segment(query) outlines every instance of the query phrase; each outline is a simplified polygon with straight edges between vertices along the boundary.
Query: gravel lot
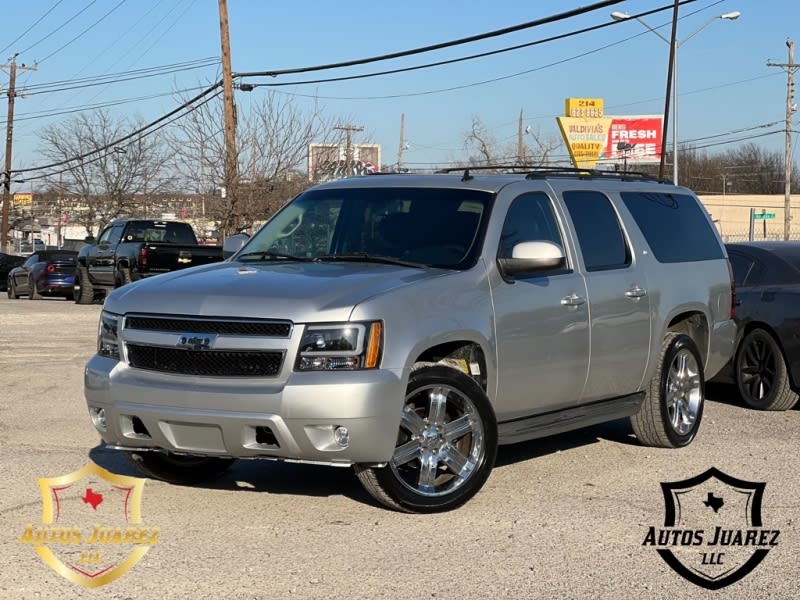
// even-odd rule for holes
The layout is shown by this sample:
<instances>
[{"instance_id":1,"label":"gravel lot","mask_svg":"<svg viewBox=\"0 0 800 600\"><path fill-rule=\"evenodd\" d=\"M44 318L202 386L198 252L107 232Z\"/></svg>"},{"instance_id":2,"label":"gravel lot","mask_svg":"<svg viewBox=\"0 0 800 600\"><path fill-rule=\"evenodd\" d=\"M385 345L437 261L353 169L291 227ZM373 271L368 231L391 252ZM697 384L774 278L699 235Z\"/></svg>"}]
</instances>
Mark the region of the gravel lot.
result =
<instances>
[{"instance_id":1,"label":"gravel lot","mask_svg":"<svg viewBox=\"0 0 800 600\"><path fill-rule=\"evenodd\" d=\"M82 367L94 350L99 305L81 306L59 299L11 301L2 296L0 303L0 442L3 469L0 479L0 598L107 598L120 599L239 598L243 599L328 598L368 599L621 598L797 598L800 468L794 456L800 439L800 411L766 414L740 408L730 387L712 386L700 435L690 447L679 451L639 447L625 420L566 435L502 448L494 471L484 489L462 509L442 515L411 516L388 511L371 503L350 470L241 460L218 482L204 487L184 487L148 480L143 491L142 517L161 528L157 545L126 575L97 590L84 589L55 574L19 537L28 523L41 523L42 505L37 479L72 473L92 460L116 474L137 475L118 455L98 447L99 439L89 421L82 393ZM764 527L781 531L779 543L750 575L716 593L691 584L669 568L652 547L641 545L648 527L664 523L664 501L659 482L684 480L713 466L743 480L767 482L762 509Z\"/></svg>"}]
</instances>

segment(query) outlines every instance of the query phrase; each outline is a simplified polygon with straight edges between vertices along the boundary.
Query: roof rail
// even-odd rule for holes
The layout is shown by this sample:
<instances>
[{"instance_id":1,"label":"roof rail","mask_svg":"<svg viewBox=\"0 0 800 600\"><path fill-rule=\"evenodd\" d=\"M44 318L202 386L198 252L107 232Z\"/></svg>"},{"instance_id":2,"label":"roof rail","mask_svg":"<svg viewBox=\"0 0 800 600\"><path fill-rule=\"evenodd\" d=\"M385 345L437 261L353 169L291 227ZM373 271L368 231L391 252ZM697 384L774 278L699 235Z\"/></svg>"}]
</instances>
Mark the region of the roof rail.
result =
<instances>
[{"instance_id":1,"label":"roof rail","mask_svg":"<svg viewBox=\"0 0 800 600\"><path fill-rule=\"evenodd\" d=\"M609 179L650 181L662 183L671 183L671 181L659 178L642 172L630 171L616 171L556 166L495 165L479 165L481 166L458 167L451 167L439 169L436 173L445 173L464 172L467 180L471 171L499 171L505 174L524 174L527 179L554 177L605 178Z\"/></svg>"}]
</instances>

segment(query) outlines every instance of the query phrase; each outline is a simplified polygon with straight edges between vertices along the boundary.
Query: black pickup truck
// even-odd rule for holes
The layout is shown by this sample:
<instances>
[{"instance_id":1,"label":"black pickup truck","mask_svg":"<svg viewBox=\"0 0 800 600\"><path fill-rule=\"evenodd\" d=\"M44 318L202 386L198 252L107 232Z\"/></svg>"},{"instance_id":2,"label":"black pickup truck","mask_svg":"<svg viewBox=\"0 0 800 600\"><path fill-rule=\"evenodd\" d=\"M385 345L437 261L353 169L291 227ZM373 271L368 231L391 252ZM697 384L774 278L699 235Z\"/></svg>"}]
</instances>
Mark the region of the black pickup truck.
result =
<instances>
[{"instance_id":1,"label":"black pickup truck","mask_svg":"<svg viewBox=\"0 0 800 600\"><path fill-rule=\"evenodd\" d=\"M97 239L86 238L87 245L79 251L74 292L75 303L90 304L98 297L118 287L139 279L180 269L223 260L222 247L199 245L193 230L188 223L175 221L139 220L119 220L113 222L103 229Z\"/></svg>"}]
</instances>

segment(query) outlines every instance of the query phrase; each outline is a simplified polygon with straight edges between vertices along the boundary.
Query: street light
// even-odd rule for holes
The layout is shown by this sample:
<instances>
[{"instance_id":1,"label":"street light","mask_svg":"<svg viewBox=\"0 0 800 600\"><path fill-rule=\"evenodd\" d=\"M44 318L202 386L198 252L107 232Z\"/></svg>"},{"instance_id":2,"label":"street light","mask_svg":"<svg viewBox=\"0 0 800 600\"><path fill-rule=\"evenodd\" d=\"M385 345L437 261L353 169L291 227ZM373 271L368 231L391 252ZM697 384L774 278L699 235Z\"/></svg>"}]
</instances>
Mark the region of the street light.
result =
<instances>
[{"instance_id":1,"label":"street light","mask_svg":"<svg viewBox=\"0 0 800 600\"><path fill-rule=\"evenodd\" d=\"M673 167L673 184L678 185L678 104L677 67L678 49L690 39L699 33L713 22L719 19L726 20L737 20L741 14L738 10L715 16L711 18L696 29L689 35L681 41L676 41L675 50L673 54L672 83L673 108L672 125ZM669 45L671 45L671 40L663 35L640 18L636 17L624 12L614 11L610 15L613 20L618 21L627 20L632 18L636 20L647 29Z\"/></svg>"}]
</instances>

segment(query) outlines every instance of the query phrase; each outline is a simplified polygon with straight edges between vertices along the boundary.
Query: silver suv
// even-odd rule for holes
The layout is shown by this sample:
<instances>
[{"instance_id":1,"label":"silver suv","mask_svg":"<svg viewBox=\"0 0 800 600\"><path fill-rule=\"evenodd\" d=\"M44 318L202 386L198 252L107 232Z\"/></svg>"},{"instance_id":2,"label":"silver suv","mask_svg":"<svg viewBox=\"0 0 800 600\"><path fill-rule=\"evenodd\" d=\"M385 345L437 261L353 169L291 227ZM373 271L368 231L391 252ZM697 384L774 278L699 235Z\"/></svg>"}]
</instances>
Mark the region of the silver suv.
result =
<instances>
[{"instance_id":1,"label":"silver suv","mask_svg":"<svg viewBox=\"0 0 800 600\"><path fill-rule=\"evenodd\" d=\"M462 505L481 488L491 471L499 444L510 444L628 416L641 443L662 447L685 447L697 434L703 412L704 380L718 372L732 355L735 335L733 286L725 250L709 217L690 190L638 175L564 170L541 170L525 174L370 175L319 185L299 195L272 217L251 239L230 238L225 246L236 254L224 262L154 277L122 288L107 296L99 325L98 350L85 369L85 394L93 423L108 446L125 452L143 473L172 482L196 482L220 474L237 458L261 458L352 466L371 496L391 508L412 512L442 511Z\"/></svg>"}]
</instances>

